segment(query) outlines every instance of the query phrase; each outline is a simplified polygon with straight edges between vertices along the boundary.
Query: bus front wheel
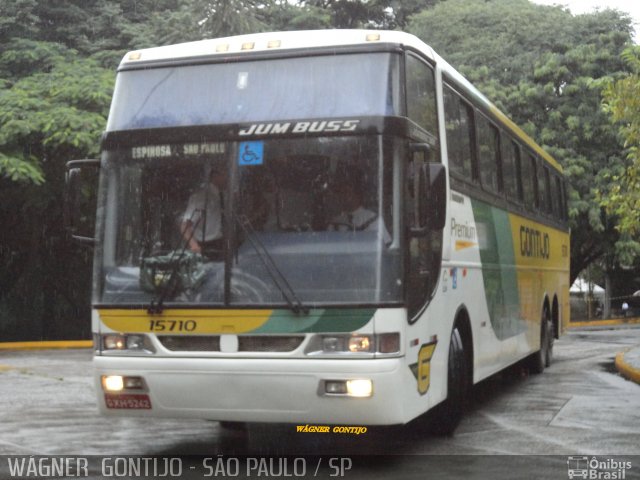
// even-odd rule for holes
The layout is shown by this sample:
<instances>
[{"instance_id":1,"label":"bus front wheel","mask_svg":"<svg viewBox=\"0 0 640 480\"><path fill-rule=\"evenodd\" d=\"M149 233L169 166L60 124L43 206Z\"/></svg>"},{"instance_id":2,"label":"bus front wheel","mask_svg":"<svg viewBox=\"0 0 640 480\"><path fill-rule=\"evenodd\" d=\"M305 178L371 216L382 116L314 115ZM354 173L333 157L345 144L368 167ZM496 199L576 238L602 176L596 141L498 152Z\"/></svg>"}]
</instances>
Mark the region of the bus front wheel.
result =
<instances>
[{"instance_id":1,"label":"bus front wheel","mask_svg":"<svg viewBox=\"0 0 640 480\"><path fill-rule=\"evenodd\" d=\"M456 326L452 333L450 341L448 364L448 392L447 399L434 409L431 425L431 431L438 435L452 435L460 422L465 410L468 394L470 384L468 358L459 328Z\"/></svg>"}]
</instances>

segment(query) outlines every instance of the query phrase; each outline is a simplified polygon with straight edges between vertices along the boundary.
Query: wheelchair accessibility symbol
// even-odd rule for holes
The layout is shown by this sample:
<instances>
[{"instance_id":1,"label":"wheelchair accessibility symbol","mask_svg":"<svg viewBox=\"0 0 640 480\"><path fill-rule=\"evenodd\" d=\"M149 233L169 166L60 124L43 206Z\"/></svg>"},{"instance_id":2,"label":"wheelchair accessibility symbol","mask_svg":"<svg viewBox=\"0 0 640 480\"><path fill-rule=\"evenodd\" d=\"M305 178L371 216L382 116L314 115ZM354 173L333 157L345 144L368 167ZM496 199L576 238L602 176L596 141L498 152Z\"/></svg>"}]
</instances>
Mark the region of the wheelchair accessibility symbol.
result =
<instances>
[{"instance_id":1,"label":"wheelchair accessibility symbol","mask_svg":"<svg viewBox=\"0 0 640 480\"><path fill-rule=\"evenodd\" d=\"M263 163L264 142L260 141L252 141L248 142L242 142L239 144L238 161L238 165L243 166L262 165Z\"/></svg>"}]
</instances>

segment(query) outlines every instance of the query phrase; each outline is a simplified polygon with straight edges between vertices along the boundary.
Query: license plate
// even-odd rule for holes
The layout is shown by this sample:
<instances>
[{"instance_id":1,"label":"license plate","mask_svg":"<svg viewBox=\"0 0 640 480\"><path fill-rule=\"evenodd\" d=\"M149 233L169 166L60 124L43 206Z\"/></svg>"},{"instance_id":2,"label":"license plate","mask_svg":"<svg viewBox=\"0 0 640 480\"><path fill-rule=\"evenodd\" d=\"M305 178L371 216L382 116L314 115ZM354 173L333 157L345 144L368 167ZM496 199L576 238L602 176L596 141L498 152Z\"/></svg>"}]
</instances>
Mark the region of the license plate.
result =
<instances>
[{"instance_id":1,"label":"license plate","mask_svg":"<svg viewBox=\"0 0 640 480\"><path fill-rule=\"evenodd\" d=\"M105 401L107 408L112 409L150 409L152 408L149 396L146 394L109 394L105 393Z\"/></svg>"}]
</instances>

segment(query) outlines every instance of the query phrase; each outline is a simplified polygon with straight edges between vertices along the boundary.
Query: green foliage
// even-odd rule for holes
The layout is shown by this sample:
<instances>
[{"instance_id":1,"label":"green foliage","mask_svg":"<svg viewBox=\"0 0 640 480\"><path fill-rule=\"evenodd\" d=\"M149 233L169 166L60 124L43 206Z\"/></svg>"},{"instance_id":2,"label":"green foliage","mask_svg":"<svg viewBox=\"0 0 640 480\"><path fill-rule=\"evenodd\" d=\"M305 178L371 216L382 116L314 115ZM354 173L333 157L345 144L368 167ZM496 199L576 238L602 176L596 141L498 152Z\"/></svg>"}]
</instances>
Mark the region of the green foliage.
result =
<instances>
[{"instance_id":1,"label":"green foliage","mask_svg":"<svg viewBox=\"0 0 640 480\"><path fill-rule=\"evenodd\" d=\"M29 170L26 165L33 167L33 156L46 157L55 157L60 153L76 152L82 155L96 155L98 151L98 140L105 126L107 111L111 96L114 73L98 66L94 61L87 59L66 60L62 54L48 72L38 72L18 80L11 86L0 91L0 151L8 161L0 163L0 173L22 180L31 178L28 174L38 170ZM41 182L41 178L34 177L34 180ZM21 176L15 172L23 172Z\"/></svg>"},{"instance_id":2,"label":"green foliage","mask_svg":"<svg viewBox=\"0 0 640 480\"><path fill-rule=\"evenodd\" d=\"M603 109L611 118L619 130L622 139L626 148L626 164L618 166L616 170L609 173L610 183L602 187L598 192L602 204L610 214L614 215L619 219L617 228L626 240L625 244L631 252L626 255L628 263L633 256L638 254L640 250L630 239L638 239L640 235L640 47L636 46L627 49L622 52L621 57L630 69L629 73L615 80L611 79L604 83L603 96Z\"/></svg>"},{"instance_id":3,"label":"green foliage","mask_svg":"<svg viewBox=\"0 0 640 480\"><path fill-rule=\"evenodd\" d=\"M36 71L47 71L57 64L65 61L69 61L78 53L59 44L52 43L22 38L16 38L7 45L0 54L0 75L5 78L10 79L18 79L27 76Z\"/></svg>"},{"instance_id":4,"label":"green foliage","mask_svg":"<svg viewBox=\"0 0 640 480\"><path fill-rule=\"evenodd\" d=\"M35 159L31 158L29 162L19 157L6 155L0 151L0 173L9 179L14 182L31 182L38 185L44 184L44 178L41 170L36 164Z\"/></svg>"},{"instance_id":5,"label":"green foliage","mask_svg":"<svg viewBox=\"0 0 640 480\"><path fill-rule=\"evenodd\" d=\"M420 37L463 73L489 98L560 162L570 183L570 212L572 231L571 272L573 278L590 263L606 254L615 254L619 235L614 222L603 211L596 190L609 184L611 176L624 161L623 149L616 131L602 111L600 97L603 80L627 69L619 55L631 42L630 19L624 15L610 10L575 17L561 7L540 6L525 0L449 0L413 17L408 29Z\"/></svg>"},{"instance_id":6,"label":"green foliage","mask_svg":"<svg viewBox=\"0 0 640 480\"><path fill-rule=\"evenodd\" d=\"M562 8L537 6L525 0L269 0L70 0L60 1L0 0L0 225L0 336L4 338L67 338L72 331L88 338L90 253L67 243L62 227L63 164L69 159L96 156L109 105L116 66L127 50L257 31L349 27L408 29L425 40L480 88L485 94L560 160L571 183L572 274L603 255L628 258L640 249L636 241L638 174L638 101L638 52L630 50L620 56L630 41L630 19L609 10L575 17ZM605 91L605 110L601 109L600 92Z\"/></svg>"},{"instance_id":7,"label":"green foliage","mask_svg":"<svg viewBox=\"0 0 640 480\"><path fill-rule=\"evenodd\" d=\"M324 29L331 28L331 14L328 10L309 5L294 5L288 2L278 2L271 7L267 13L268 19L273 31Z\"/></svg>"},{"instance_id":8,"label":"green foliage","mask_svg":"<svg viewBox=\"0 0 640 480\"><path fill-rule=\"evenodd\" d=\"M0 45L0 223L3 227L0 233L0 336L3 340L24 339L88 338L90 334L89 305L90 252L80 252L68 242L62 228L62 202L64 162L74 157L84 157L98 153L101 134L104 129L114 80L114 63L106 70L97 60L107 55L90 59L81 39L70 40L71 26L63 36L56 29L57 22L73 24L79 32L87 25L76 22L88 20L81 9L70 9L71 16L66 18L62 2L0 1L1 16ZM58 7L57 16L40 17L41 9Z\"/></svg>"},{"instance_id":9,"label":"green foliage","mask_svg":"<svg viewBox=\"0 0 640 480\"><path fill-rule=\"evenodd\" d=\"M38 30L36 25L39 19L34 13L37 4L37 0L0 0L0 45L4 44L10 39L16 37L26 38L31 37L37 34Z\"/></svg>"}]
</instances>

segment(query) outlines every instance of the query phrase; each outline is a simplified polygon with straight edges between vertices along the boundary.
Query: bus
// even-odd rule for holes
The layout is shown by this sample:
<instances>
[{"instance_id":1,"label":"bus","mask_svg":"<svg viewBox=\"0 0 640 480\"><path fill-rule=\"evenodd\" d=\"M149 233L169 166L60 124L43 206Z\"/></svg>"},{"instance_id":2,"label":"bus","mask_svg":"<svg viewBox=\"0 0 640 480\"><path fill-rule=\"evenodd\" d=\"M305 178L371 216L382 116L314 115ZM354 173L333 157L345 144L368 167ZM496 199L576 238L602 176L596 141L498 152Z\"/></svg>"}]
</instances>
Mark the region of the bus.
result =
<instances>
[{"instance_id":1,"label":"bus","mask_svg":"<svg viewBox=\"0 0 640 480\"><path fill-rule=\"evenodd\" d=\"M119 66L100 160L70 162L68 177L91 164L100 168L96 219L92 309L95 383L102 414L211 419L230 423L263 422L345 425L404 425L431 410L440 431L452 432L459 422L473 385L523 359L537 373L551 362L553 344L569 321L569 237L565 180L560 165L437 54L415 36L397 31L330 30L251 34L128 52Z\"/></svg>"}]
</instances>

